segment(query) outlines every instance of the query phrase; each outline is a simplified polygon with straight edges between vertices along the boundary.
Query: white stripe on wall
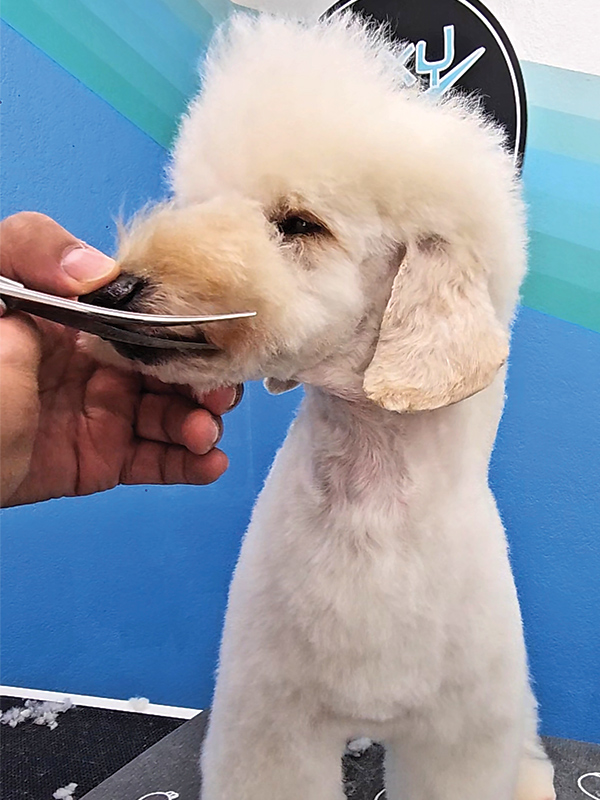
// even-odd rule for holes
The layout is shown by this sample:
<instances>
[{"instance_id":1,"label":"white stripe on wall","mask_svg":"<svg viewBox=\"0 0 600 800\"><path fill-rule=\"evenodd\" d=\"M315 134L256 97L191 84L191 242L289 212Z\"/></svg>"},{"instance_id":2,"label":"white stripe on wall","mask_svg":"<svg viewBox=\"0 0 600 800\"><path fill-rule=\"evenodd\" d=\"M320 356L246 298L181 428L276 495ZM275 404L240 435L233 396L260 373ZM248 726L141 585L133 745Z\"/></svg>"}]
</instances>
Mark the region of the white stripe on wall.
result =
<instances>
[{"instance_id":1,"label":"white stripe on wall","mask_svg":"<svg viewBox=\"0 0 600 800\"><path fill-rule=\"evenodd\" d=\"M150 715L184 719L190 719L200 713L199 709L184 708L150 703L143 708L136 708L127 700L99 697L18 687L0 686L0 696L30 699L43 701L62 702L68 697L77 706L123 711Z\"/></svg>"},{"instance_id":2,"label":"white stripe on wall","mask_svg":"<svg viewBox=\"0 0 600 800\"><path fill-rule=\"evenodd\" d=\"M595 0L497 0L483 0L484 5L494 14L505 29L516 51L518 58L567 69L600 75L600 61L598 45L598 31L600 27L600 3ZM293 13L301 16L314 17L334 4L334 0L232 0L235 4L278 13Z\"/></svg>"}]
</instances>

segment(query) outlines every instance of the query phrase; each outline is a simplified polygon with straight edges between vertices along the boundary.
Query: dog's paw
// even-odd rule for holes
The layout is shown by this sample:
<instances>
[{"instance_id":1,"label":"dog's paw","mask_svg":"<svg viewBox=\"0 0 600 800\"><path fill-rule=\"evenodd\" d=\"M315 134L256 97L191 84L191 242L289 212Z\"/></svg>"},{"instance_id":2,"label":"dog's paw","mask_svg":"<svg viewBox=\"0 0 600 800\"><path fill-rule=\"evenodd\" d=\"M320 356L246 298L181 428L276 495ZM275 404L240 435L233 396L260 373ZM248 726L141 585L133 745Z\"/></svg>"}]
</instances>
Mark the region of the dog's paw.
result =
<instances>
[{"instance_id":1,"label":"dog's paw","mask_svg":"<svg viewBox=\"0 0 600 800\"><path fill-rule=\"evenodd\" d=\"M554 769L549 759L545 758L524 758L521 762L516 796L514 800L556 800L556 795L553 784L554 774Z\"/></svg>"},{"instance_id":2,"label":"dog's paw","mask_svg":"<svg viewBox=\"0 0 600 800\"><path fill-rule=\"evenodd\" d=\"M373 743L372 740L366 737L362 737L351 741L347 743L346 750L346 754L351 755L357 757L363 754L366 750L370 748Z\"/></svg>"}]
</instances>

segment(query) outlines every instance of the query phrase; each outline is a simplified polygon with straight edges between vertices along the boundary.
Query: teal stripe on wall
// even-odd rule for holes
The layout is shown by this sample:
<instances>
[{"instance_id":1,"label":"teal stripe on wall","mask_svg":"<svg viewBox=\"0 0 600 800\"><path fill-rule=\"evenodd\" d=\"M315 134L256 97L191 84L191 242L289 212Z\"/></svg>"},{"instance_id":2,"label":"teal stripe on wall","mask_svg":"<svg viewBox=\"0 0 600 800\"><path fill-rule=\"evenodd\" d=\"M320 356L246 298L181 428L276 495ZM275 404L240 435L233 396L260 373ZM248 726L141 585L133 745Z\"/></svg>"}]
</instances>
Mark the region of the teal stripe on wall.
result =
<instances>
[{"instance_id":1,"label":"teal stripe on wall","mask_svg":"<svg viewBox=\"0 0 600 800\"><path fill-rule=\"evenodd\" d=\"M538 107L531 105L529 111L529 122L530 130L529 145L545 151L561 154L600 165L600 121L593 119Z\"/></svg>"},{"instance_id":2,"label":"teal stripe on wall","mask_svg":"<svg viewBox=\"0 0 600 800\"><path fill-rule=\"evenodd\" d=\"M600 121L600 80L597 76L522 60L521 65L528 92L536 107L548 109L572 115Z\"/></svg>"},{"instance_id":3,"label":"teal stripe on wall","mask_svg":"<svg viewBox=\"0 0 600 800\"><path fill-rule=\"evenodd\" d=\"M165 79L178 104L193 92L196 84L194 73L190 68L199 50L198 37L189 33L183 24L175 25L164 25L164 16L168 16L172 23L178 21L173 14L165 15L159 12L167 10L160 3L152 0L143 6L134 0L124 3L120 0L81 0L81 2L97 20L103 20L111 32L134 51L144 62L145 67L149 67ZM147 20L153 21L155 24L148 24ZM186 32L185 38L181 32Z\"/></svg>"},{"instance_id":4,"label":"teal stripe on wall","mask_svg":"<svg viewBox=\"0 0 600 800\"><path fill-rule=\"evenodd\" d=\"M3 19L164 147L168 147L172 141L179 119L196 87L197 64L213 31L215 21L224 16L228 3L220 0L205 3L209 10L195 0L3 0L0 12Z\"/></svg>"},{"instance_id":5,"label":"teal stripe on wall","mask_svg":"<svg viewBox=\"0 0 600 800\"><path fill-rule=\"evenodd\" d=\"M571 243L596 250L600 250L600 224L593 225L591 220L600 218L600 206L594 207L591 203L585 202L587 197L583 197L581 201L566 200L560 197L531 190L527 182L528 175L526 171L525 176L525 196L529 206L529 220L530 228L536 231L557 237Z\"/></svg>"},{"instance_id":6,"label":"teal stripe on wall","mask_svg":"<svg viewBox=\"0 0 600 800\"><path fill-rule=\"evenodd\" d=\"M525 169L528 189L534 191L561 198L566 201L581 202L585 197L585 202L589 205L600 207L600 165L593 164L566 156L552 153L527 146Z\"/></svg>"},{"instance_id":7,"label":"teal stripe on wall","mask_svg":"<svg viewBox=\"0 0 600 800\"><path fill-rule=\"evenodd\" d=\"M600 333L600 292L591 292L582 289L566 280L558 279L544 275L533 269L526 278L523 291L524 295L524 305L555 317L569 321Z\"/></svg>"},{"instance_id":8,"label":"teal stripe on wall","mask_svg":"<svg viewBox=\"0 0 600 800\"><path fill-rule=\"evenodd\" d=\"M562 280L566 280L571 284L587 291L600 293L600 251L580 246L556 237L535 231L530 231L530 254L536 265L536 272L540 275ZM600 316L600 306L598 312Z\"/></svg>"},{"instance_id":9,"label":"teal stripe on wall","mask_svg":"<svg viewBox=\"0 0 600 800\"><path fill-rule=\"evenodd\" d=\"M600 332L600 252L579 246L555 237L532 231L530 237L530 271L524 285L523 292L526 305L556 317L567 320Z\"/></svg>"},{"instance_id":10,"label":"teal stripe on wall","mask_svg":"<svg viewBox=\"0 0 600 800\"><path fill-rule=\"evenodd\" d=\"M46 13L31 0L4 0L1 7L2 18L58 63L158 142L166 144L172 135L173 119L162 111L154 101L143 95L128 79L127 75L122 74L92 51L88 45L70 34L51 16Z\"/></svg>"},{"instance_id":11,"label":"teal stripe on wall","mask_svg":"<svg viewBox=\"0 0 600 800\"><path fill-rule=\"evenodd\" d=\"M228 0L24 0L2 0L1 17L164 147L169 147L186 104L196 87L197 64L215 27L234 7ZM600 77L523 61L529 108L529 139L524 171L525 194L529 207L530 233L530 275L524 287L523 301L528 306L600 332Z\"/></svg>"},{"instance_id":12,"label":"teal stripe on wall","mask_svg":"<svg viewBox=\"0 0 600 800\"><path fill-rule=\"evenodd\" d=\"M523 302L530 307L600 332L600 77L523 61L529 108L529 137L524 169L525 196L529 206L530 250L530 271L523 290Z\"/></svg>"}]
</instances>

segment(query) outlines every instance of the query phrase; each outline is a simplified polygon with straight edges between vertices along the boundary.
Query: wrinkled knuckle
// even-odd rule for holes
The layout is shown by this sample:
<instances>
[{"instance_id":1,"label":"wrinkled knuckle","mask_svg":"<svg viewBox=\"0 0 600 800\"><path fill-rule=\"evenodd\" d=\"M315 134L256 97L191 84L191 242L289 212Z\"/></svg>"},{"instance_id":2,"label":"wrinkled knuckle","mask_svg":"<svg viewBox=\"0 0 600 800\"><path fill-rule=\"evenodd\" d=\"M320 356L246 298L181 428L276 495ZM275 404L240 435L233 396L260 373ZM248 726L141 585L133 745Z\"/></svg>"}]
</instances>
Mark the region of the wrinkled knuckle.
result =
<instances>
[{"instance_id":1,"label":"wrinkled knuckle","mask_svg":"<svg viewBox=\"0 0 600 800\"><path fill-rule=\"evenodd\" d=\"M153 409L157 420L157 424L162 436L168 441L173 440L177 427L177 411L174 407L173 401L169 398L163 398L159 396L155 396Z\"/></svg>"},{"instance_id":2,"label":"wrinkled knuckle","mask_svg":"<svg viewBox=\"0 0 600 800\"><path fill-rule=\"evenodd\" d=\"M27 211L19 212L6 218L2 223L4 231L18 233L29 230L33 227L44 225L52 221L50 217L39 212Z\"/></svg>"}]
</instances>

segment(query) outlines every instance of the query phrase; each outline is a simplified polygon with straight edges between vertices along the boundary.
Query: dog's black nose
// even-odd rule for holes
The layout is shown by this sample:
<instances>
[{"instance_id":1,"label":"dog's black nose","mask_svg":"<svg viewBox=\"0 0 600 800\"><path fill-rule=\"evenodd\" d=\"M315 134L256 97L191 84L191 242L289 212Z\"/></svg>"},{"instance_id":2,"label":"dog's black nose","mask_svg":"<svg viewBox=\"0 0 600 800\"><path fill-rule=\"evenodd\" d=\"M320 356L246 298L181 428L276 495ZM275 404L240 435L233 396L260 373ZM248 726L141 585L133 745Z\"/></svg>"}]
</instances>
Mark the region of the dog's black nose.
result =
<instances>
[{"instance_id":1,"label":"dog's black nose","mask_svg":"<svg viewBox=\"0 0 600 800\"><path fill-rule=\"evenodd\" d=\"M147 285L147 281L143 278L127 273L121 273L115 280L97 290L85 295L79 297L80 301L86 303L106 308L123 309L130 309L133 302L140 294L143 288Z\"/></svg>"}]
</instances>

